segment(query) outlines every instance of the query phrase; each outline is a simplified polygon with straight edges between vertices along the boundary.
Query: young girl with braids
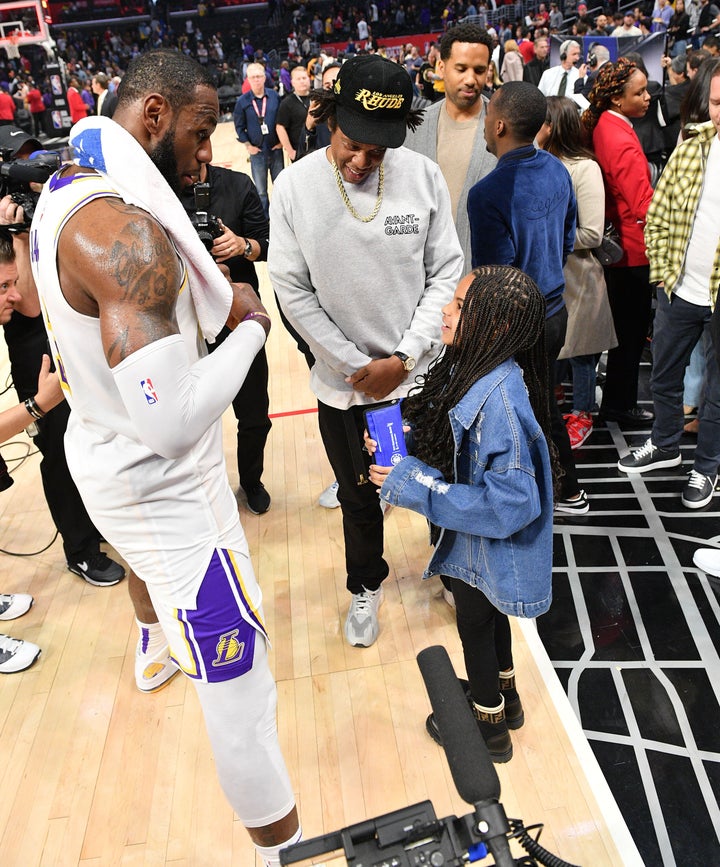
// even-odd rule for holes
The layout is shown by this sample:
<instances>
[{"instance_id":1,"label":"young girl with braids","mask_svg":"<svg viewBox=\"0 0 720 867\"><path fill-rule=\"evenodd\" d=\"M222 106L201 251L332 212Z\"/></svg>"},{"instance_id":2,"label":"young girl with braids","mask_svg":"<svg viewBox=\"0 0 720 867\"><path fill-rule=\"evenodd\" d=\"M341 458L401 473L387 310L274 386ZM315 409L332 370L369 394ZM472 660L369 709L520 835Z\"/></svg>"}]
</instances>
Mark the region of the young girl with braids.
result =
<instances>
[{"instance_id":1,"label":"young girl with braids","mask_svg":"<svg viewBox=\"0 0 720 867\"><path fill-rule=\"evenodd\" d=\"M624 254L618 263L607 268L605 272L608 294L619 346L608 352L606 379L600 411L605 419L628 425L648 425L653 415L637 406L639 366L650 323L652 294L644 238L644 224L653 191L650 182L650 169L630 119L644 116L650 104L646 75L633 62L621 57L617 62L603 65L588 96L590 107L583 113L581 121L592 142L592 146L602 171L606 194L606 218L612 221L619 234Z\"/></svg>"},{"instance_id":2,"label":"young girl with braids","mask_svg":"<svg viewBox=\"0 0 720 867\"><path fill-rule=\"evenodd\" d=\"M544 343L545 301L534 281L511 266L490 265L477 268L461 280L451 302L441 310L443 351L402 405L412 452L393 468L371 465L369 479L379 486L381 500L417 511L428 519L435 551L424 577L439 575L450 579L469 683L465 683L468 699L494 762L508 762L513 751L509 730L521 727L525 718L515 684L509 615L535 617L547 611L551 601L553 474L548 448L550 428ZM432 713L425 724L430 735L440 744L440 736ZM366 436L367 450L374 454L376 443Z\"/></svg>"}]
</instances>

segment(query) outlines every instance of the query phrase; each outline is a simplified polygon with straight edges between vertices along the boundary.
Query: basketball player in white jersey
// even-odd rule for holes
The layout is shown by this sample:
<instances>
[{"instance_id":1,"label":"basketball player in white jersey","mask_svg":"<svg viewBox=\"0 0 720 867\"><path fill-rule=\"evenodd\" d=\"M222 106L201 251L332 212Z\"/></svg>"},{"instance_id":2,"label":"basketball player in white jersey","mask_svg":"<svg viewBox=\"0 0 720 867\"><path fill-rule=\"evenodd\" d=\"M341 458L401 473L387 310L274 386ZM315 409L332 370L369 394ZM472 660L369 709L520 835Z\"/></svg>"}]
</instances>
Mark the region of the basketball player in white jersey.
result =
<instances>
[{"instance_id":1,"label":"basketball player in white jersey","mask_svg":"<svg viewBox=\"0 0 720 867\"><path fill-rule=\"evenodd\" d=\"M176 191L196 177L201 164L212 160L210 138L219 118L218 98L212 80L197 62L177 52L151 51L137 58L121 83L114 119L88 118L72 131L80 164L63 168L45 185L31 231L31 258L57 366L72 410L66 440L68 463L89 512L101 532L146 584L176 664L193 681L201 702L221 784L266 865L279 865L279 848L299 839L300 831L292 788L278 744L275 720L276 690L267 662L267 638L262 618L261 591L256 581L223 458L220 418L239 388L252 359L263 344L271 322L251 287L234 283L228 325L236 330L209 356L199 336L199 312L213 292L230 302L225 282L219 282L211 258L198 270L195 258L184 260L177 250L196 249L185 237L184 211L179 224L165 182ZM141 188L144 177L153 179L150 190ZM141 200L148 210L126 203Z\"/></svg>"}]
</instances>

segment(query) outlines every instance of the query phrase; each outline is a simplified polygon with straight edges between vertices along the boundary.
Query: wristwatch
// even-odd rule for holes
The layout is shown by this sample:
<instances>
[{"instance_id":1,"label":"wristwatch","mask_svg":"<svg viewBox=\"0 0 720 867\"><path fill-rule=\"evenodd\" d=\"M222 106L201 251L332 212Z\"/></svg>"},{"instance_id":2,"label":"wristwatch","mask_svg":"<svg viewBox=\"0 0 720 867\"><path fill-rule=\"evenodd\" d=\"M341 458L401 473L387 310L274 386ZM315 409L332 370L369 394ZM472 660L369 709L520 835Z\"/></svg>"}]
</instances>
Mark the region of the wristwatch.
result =
<instances>
[{"instance_id":1,"label":"wristwatch","mask_svg":"<svg viewBox=\"0 0 720 867\"><path fill-rule=\"evenodd\" d=\"M412 371L416 367L416 362L415 358L399 351L396 351L392 354L399 359L403 365L404 369L408 372Z\"/></svg>"},{"instance_id":2,"label":"wristwatch","mask_svg":"<svg viewBox=\"0 0 720 867\"><path fill-rule=\"evenodd\" d=\"M245 247L242 255L246 258L252 254L252 246L251 241L245 238Z\"/></svg>"}]
</instances>

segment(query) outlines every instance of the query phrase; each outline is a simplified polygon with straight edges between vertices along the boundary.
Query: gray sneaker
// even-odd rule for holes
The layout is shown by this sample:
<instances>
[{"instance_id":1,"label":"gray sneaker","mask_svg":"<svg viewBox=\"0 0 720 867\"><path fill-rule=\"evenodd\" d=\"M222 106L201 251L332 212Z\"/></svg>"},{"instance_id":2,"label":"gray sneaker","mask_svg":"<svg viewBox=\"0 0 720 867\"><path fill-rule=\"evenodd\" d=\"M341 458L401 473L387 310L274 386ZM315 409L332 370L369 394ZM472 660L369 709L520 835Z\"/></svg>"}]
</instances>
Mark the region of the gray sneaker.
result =
<instances>
[{"instance_id":1,"label":"gray sneaker","mask_svg":"<svg viewBox=\"0 0 720 867\"><path fill-rule=\"evenodd\" d=\"M368 647L376 642L379 632L378 611L383 601L384 595L382 585L376 591L370 591L365 589L360 593L352 594L351 602L345 624L345 635L348 642L351 646L361 646Z\"/></svg>"},{"instance_id":2,"label":"gray sneaker","mask_svg":"<svg viewBox=\"0 0 720 867\"><path fill-rule=\"evenodd\" d=\"M335 480L325 489L321 493L318 500L319 505L327 509L334 509L339 507L340 505L337 495L339 485L337 481Z\"/></svg>"}]
</instances>

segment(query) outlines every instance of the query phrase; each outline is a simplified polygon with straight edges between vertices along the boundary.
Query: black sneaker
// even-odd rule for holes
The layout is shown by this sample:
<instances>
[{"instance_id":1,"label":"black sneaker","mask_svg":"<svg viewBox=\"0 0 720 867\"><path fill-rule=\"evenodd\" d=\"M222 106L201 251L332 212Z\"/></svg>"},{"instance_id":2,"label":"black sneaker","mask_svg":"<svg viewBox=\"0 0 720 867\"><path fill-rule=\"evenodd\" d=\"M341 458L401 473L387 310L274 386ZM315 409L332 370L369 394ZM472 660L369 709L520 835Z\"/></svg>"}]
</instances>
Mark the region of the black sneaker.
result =
<instances>
[{"instance_id":1,"label":"black sneaker","mask_svg":"<svg viewBox=\"0 0 720 867\"><path fill-rule=\"evenodd\" d=\"M83 578L88 583L95 586L111 586L120 582L125 576L125 570L121 565L110 558L101 550L81 560L73 563L67 563L67 569Z\"/></svg>"},{"instance_id":2,"label":"black sneaker","mask_svg":"<svg viewBox=\"0 0 720 867\"><path fill-rule=\"evenodd\" d=\"M637 406L628 410L622 411L609 409L601 407L599 414L602 419L606 421L612 421L622 426L629 427L643 427L652 423L654 419L654 414L650 411Z\"/></svg>"},{"instance_id":3,"label":"black sneaker","mask_svg":"<svg viewBox=\"0 0 720 867\"><path fill-rule=\"evenodd\" d=\"M704 507L710 502L715 492L715 486L717 482L717 475L710 477L692 470L681 496L682 503L686 508L697 509Z\"/></svg>"},{"instance_id":4,"label":"black sneaker","mask_svg":"<svg viewBox=\"0 0 720 867\"><path fill-rule=\"evenodd\" d=\"M649 437L642 447L621 458L618 462L617 466L620 471L630 475L644 473L652 470L673 467L680 465L682 460L680 449L666 450L655 446Z\"/></svg>"},{"instance_id":5,"label":"black sneaker","mask_svg":"<svg viewBox=\"0 0 720 867\"><path fill-rule=\"evenodd\" d=\"M588 513L590 508L589 501L585 491L581 489L578 496L572 499L561 499L557 500L554 506L554 511L558 513L573 515L584 515Z\"/></svg>"},{"instance_id":6,"label":"black sneaker","mask_svg":"<svg viewBox=\"0 0 720 867\"><path fill-rule=\"evenodd\" d=\"M247 499L247 504L249 511L256 515L261 515L269 510L271 503L271 499L270 495L261 482L245 491Z\"/></svg>"}]
</instances>

